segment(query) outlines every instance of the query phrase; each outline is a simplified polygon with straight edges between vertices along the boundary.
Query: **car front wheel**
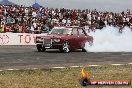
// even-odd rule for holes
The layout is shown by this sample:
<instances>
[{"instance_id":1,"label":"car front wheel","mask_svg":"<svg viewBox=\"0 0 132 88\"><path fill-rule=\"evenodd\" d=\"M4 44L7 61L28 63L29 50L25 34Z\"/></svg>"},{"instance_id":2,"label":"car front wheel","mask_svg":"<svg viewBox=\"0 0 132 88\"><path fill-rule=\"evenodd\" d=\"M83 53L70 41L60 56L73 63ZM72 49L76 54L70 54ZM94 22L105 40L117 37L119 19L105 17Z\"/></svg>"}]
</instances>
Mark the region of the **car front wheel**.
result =
<instances>
[{"instance_id":1,"label":"car front wheel","mask_svg":"<svg viewBox=\"0 0 132 88\"><path fill-rule=\"evenodd\" d=\"M65 41L61 49L60 50L61 52L68 53L70 50L69 42L66 41L66 43Z\"/></svg>"},{"instance_id":2,"label":"car front wheel","mask_svg":"<svg viewBox=\"0 0 132 88\"><path fill-rule=\"evenodd\" d=\"M37 45L37 48L38 52L44 52L46 50L44 46L42 45Z\"/></svg>"}]
</instances>

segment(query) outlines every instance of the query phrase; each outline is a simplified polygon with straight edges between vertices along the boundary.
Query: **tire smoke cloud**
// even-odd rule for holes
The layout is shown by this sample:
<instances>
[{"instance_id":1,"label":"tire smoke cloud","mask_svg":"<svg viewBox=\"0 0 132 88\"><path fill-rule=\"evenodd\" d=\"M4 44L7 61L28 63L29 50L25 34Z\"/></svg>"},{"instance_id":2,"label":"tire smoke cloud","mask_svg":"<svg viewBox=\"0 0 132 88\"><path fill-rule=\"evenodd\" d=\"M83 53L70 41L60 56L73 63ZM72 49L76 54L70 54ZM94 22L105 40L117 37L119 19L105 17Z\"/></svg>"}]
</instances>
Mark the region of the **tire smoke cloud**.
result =
<instances>
[{"instance_id":1,"label":"tire smoke cloud","mask_svg":"<svg viewBox=\"0 0 132 88\"><path fill-rule=\"evenodd\" d=\"M122 33L119 33L119 29L115 27L111 26L106 26L106 27L100 30L101 29L96 29L96 31L95 32L91 32L89 35L93 36L94 40L93 39L93 44L91 47L88 42L85 44L85 48L87 52L132 52L132 30L131 32L130 28L126 27L125 26Z\"/></svg>"}]
</instances>

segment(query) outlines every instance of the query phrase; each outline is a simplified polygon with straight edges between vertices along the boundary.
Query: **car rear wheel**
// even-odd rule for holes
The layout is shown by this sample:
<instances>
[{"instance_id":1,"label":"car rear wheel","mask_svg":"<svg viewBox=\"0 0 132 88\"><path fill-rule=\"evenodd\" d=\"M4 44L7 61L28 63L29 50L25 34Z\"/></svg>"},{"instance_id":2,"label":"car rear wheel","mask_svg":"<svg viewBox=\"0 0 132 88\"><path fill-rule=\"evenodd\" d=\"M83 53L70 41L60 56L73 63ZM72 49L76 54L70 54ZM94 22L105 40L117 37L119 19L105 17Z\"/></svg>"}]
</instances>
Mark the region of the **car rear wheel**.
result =
<instances>
[{"instance_id":1,"label":"car rear wheel","mask_svg":"<svg viewBox=\"0 0 132 88\"><path fill-rule=\"evenodd\" d=\"M83 47L82 52L86 52L86 48L85 50Z\"/></svg>"},{"instance_id":2,"label":"car rear wheel","mask_svg":"<svg viewBox=\"0 0 132 88\"><path fill-rule=\"evenodd\" d=\"M61 52L68 53L70 50L69 42L68 41L64 42L64 43L61 49L60 50Z\"/></svg>"},{"instance_id":3,"label":"car rear wheel","mask_svg":"<svg viewBox=\"0 0 132 88\"><path fill-rule=\"evenodd\" d=\"M37 48L38 52L44 52L46 50L44 46L42 45L37 45Z\"/></svg>"},{"instance_id":4,"label":"car rear wheel","mask_svg":"<svg viewBox=\"0 0 132 88\"><path fill-rule=\"evenodd\" d=\"M82 52L86 52L85 45L85 43L82 48Z\"/></svg>"},{"instance_id":5,"label":"car rear wheel","mask_svg":"<svg viewBox=\"0 0 132 88\"><path fill-rule=\"evenodd\" d=\"M85 43L82 49L82 52L87 52L87 50L85 48ZM93 41L88 41L90 47L91 46L93 45Z\"/></svg>"}]
</instances>

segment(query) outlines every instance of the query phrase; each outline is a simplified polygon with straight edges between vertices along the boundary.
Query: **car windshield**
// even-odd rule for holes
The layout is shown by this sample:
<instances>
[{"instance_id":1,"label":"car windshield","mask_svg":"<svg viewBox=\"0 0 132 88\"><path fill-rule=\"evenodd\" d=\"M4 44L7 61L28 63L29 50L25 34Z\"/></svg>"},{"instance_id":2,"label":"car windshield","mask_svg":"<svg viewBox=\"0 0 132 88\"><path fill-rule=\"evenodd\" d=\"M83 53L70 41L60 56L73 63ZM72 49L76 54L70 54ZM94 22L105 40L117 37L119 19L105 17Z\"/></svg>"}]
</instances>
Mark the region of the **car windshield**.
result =
<instances>
[{"instance_id":1,"label":"car windshield","mask_svg":"<svg viewBox=\"0 0 132 88\"><path fill-rule=\"evenodd\" d=\"M52 31L49 32L49 34L54 34L58 35L62 34L66 34L70 35L72 31L72 29L68 28L70 29L60 28L53 28Z\"/></svg>"}]
</instances>

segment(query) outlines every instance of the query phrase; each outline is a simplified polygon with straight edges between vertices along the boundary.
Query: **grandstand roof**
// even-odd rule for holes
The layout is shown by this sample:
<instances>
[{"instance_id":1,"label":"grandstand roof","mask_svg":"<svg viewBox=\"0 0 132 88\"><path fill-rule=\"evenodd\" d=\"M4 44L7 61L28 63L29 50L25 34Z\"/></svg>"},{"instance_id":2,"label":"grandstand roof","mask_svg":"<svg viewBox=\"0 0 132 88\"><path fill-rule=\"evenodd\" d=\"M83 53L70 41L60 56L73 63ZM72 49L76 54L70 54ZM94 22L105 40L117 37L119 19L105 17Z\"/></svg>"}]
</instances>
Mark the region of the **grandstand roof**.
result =
<instances>
[{"instance_id":1,"label":"grandstand roof","mask_svg":"<svg viewBox=\"0 0 132 88\"><path fill-rule=\"evenodd\" d=\"M0 4L3 5L16 5L16 4L11 2L7 0L2 0L1 2L0 0Z\"/></svg>"},{"instance_id":2,"label":"grandstand roof","mask_svg":"<svg viewBox=\"0 0 132 88\"><path fill-rule=\"evenodd\" d=\"M31 6L34 8L39 8L44 6L39 5L41 4L36 3Z\"/></svg>"}]
</instances>

